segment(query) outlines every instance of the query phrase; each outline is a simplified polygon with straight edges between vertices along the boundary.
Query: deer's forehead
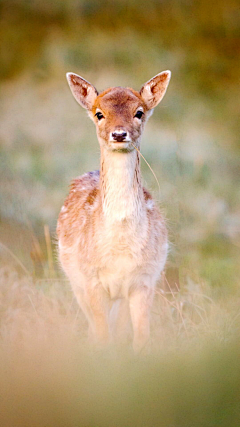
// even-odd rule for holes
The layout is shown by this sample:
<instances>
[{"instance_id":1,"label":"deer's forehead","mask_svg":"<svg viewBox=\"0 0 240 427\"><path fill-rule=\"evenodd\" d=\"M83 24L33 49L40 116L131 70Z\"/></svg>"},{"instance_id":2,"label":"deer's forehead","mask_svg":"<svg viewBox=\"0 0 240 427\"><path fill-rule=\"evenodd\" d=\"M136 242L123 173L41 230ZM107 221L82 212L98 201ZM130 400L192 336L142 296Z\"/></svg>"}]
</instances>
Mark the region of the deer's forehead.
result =
<instances>
[{"instance_id":1,"label":"deer's forehead","mask_svg":"<svg viewBox=\"0 0 240 427\"><path fill-rule=\"evenodd\" d=\"M140 95L136 92L130 89L126 88L111 88L104 92L99 95L96 100L94 107L96 109L98 108L104 111L109 112L114 111L114 113L127 111L136 109L138 106L143 104Z\"/></svg>"}]
</instances>

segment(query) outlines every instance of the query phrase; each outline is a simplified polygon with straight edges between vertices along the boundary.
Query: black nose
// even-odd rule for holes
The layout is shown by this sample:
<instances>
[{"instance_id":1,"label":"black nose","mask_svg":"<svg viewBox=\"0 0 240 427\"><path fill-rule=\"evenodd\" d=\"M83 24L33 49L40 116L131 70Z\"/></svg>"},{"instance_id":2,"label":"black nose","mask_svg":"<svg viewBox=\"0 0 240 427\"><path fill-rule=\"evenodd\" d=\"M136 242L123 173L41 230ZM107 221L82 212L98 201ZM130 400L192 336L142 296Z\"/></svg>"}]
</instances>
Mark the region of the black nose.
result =
<instances>
[{"instance_id":1,"label":"black nose","mask_svg":"<svg viewBox=\"0 0 240 427\"><path fill-rule=\"evenodd\" d=\"M125 139L127 135L127 132L123 131L124 132L119 133L121 132L114 132L113 131L112 136L114 140L114 141L119 142L123 142Z\"/></svg>"}]
</instances>

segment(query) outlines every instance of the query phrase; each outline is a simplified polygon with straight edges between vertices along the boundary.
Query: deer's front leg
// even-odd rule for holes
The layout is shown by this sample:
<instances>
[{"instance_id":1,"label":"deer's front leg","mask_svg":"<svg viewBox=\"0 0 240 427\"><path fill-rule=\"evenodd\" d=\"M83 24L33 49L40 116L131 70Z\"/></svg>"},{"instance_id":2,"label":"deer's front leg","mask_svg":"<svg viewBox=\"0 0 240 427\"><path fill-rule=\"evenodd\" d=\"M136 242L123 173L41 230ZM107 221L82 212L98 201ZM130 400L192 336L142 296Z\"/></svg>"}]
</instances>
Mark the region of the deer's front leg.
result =
<instances>
[{"instance_id":1,"label":"deer's front leg","mask_svg":"<svg viewBox=\"0 0 240 427\"><path fill-rule=\"evenodd\" d=\"M129 301L125 299L119 299L118 301L114 302L111 312L112 317L111 320L112 320L113 332L116 343L125 344L127 344L129 340L130 328L129 329L130 324L130 320Z\"/></svg>"},{"instance_id":2,"label":"deer's front leg","mask_svg":"<svg viewBox=\"0 0 240 427\"><path fill-rule=\"evenodd\" d=\"M135 352L139 352L146 344L149 339L150 327L150 310L152 305L154 293L154 289L144 285L139 287L132 292L129 299L129 304L134 336L133 337L133 348Z\"/></svg>"},{"instance_id":3,"label":"deer's front leg","mask_svg":"<svg viewBox=\"0 0 240 427\"><path fill-rule=\"evenodd\" d=\"M85 298L89 307L91 311L91 331L93 336L95 340L101 344L105 344L109 342L110 338L109 323L109 314L111 303L108 295L101 285L97 284L92 285L94 286L89 286L85 291Z\"/></svg>"}]
</instances>

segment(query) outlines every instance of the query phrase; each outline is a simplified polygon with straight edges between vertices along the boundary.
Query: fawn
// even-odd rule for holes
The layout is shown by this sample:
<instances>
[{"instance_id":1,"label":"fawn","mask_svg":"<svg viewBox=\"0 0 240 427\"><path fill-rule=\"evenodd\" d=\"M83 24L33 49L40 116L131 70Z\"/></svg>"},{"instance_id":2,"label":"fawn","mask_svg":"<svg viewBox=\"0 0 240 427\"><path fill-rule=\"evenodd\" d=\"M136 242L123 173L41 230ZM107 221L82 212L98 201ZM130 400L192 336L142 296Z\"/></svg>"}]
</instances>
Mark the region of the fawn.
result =
<instances>
[{"instance_id":1,"label":"fawn","mask_svg":"<svg viewBox=\"0 0 240 427\"><path fill-rule=\"evenodd\" d=\"M168 249L167 231L164 219L155 204L149 192L142 186L140 171L140 138L146 121L165 94L171 75L170 71L163 71L144 84L139 92L129 88L116 87L107 89L99 94L93 85L81 77L73 73L67 73L67 79L74 98L83 108L87 109L88 114L95 124L101 152L100 171L89 172L77 178L72 182L70 192L60 212L57 228L59 244L59 256L62 267L68 277L77 300L89 323L89 332L96 341L103 343L108 342L112 333L111 320L114 324L115 335L119 337L123 336L130 316L133 330L133 347L135 351L142 350L149 338L149 316L154 294L155 285L165 265Z\"/></svg>"}]
</instances>

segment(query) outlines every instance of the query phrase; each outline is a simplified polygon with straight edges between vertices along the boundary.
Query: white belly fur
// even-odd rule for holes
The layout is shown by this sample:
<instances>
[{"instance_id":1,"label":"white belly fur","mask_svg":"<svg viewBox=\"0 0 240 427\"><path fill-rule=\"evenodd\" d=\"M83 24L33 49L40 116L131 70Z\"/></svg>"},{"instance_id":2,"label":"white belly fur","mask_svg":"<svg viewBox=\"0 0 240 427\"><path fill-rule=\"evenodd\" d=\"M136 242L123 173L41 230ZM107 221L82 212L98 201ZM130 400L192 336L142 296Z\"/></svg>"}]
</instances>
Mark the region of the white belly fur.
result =
<instances>
[{"instance_id":1,"label":"white belly fur","mask_svg":"<svg viewBox=\"0 0 240 427\"><path fill-rule=\"evenodd\" d=\"M99 269L98 277L103 287L109 294L111 299L122 298L127 298L128 296L130 286L133 284L132 275L133 271L137 268L137 264L136 260L125 255L120 255L115 259L111 260L105 268Z\"/></svg>"}]
</instances>

